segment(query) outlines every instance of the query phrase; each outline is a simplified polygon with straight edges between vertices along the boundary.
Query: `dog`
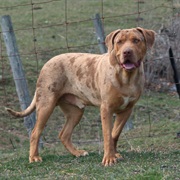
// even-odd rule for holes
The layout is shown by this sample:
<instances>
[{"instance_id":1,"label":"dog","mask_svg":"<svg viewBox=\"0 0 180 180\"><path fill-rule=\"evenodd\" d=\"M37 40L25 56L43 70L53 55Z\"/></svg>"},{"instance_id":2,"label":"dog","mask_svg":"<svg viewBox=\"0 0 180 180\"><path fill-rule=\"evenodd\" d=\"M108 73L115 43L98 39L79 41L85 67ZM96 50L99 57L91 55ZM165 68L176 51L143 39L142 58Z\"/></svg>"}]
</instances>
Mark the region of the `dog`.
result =
<instances>
[{"instance_id":1,"label":"dog","mask_svg":"<svg viewBox=\"0 0 180 180\"><path fill-rule=\"evenodd\" d=\"M30 114L36 109L37 118L36 123L30 137L30 147L29 162L38 162L42 160L38 152L38 143L42 132L48 119L56 106L60 106L66 118L66 122L59 135L61 141L68 151L76 157L89 155L87 151L75 149L71 141L71 137L73 130L80 120L86 106L98 106L100 110L104 143L104 154L102 162L103 166L110 166L116 163L118 159L123 157L117 152L117 142L121 132L132 111L133 107L138 100L143 90L144 82L145 82L143 64L147 50L153 46L155 38L155 33L153 30L149 30L138 27L137 28L118 30L112 32L106 37L105 42L108 49L108 52L102 55L83 53L67 53L56 56L49 60L43 67L38 78L34 97L31 103L27 109L21 112L17 112L9 108L6 109L9 113L17 117L24 117ZM113 123L113 114L117 115L116 116L114 124Z\"/></svg>"}]
</instances>

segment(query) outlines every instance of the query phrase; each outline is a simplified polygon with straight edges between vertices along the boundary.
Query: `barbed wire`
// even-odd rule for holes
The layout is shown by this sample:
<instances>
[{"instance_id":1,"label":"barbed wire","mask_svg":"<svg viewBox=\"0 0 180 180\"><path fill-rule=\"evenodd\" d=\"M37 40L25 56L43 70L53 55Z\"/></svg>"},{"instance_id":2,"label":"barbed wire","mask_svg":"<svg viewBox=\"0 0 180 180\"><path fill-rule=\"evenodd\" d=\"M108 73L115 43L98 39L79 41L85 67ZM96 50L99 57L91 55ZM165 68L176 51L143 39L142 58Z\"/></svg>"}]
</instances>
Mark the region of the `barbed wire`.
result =
<instances>
[{"instance_id":1,"label":"barbed wire","mask_svg":"<svg viewBox=\"0 0 180 180\"><path fill-rule=\"evenodd\" d=\"M47 51L50 52L55 51L59 49L72 49L78 47L78 48L86 46L96 45L99 43L91 43L86 45L78 46L69 46L68 39L68 26L72 24L77 24L90 21L92 21L96 18L81 19L74 21L72 21L68 20L67 9L68 8L67 4L67 0L64 0L65 11L65 18L63 23L59 23L48 25L40 24L37 26L35 25L34 20L34 9L35 5L39 5L46 4L54 2L59 2L63 0L53 0L38 2L33 2L33 0L31 0L31 3L19 4L12 6L0 6L0 9L10 9L19 7L30 6L32 11L32 23L30 27L24 28L16 28L13 30L14 32L32 30L33 32L34 50L34 54L36 55L40 53L41 54L42 52L37 50L36 45L37 38L36 37L36 30L40 30L40 29L56 27L61 26L65 26L66 30L65 34L66 36L66 47L63 47L55 48ZM140 15L142 14L150 12L160 8L165 8L172 9L172 11L174 11L173 0L172 1L172 7L168 6L163 4L146 10L140 11L140 1L138 0L137 3L137 12L124 14L108 16L105 16L103 10L104 6L104 2L105 1L101 0L101 19L103 23L104 21L104 20L117 18L129 16L136 15L138 16L137 20L137 24L139 27ZM22 56L30 55L28 53L21 53L21 57ZM2 56L6 57L5 55ZM29 53L32 54L32 53L33 52Z\"/></svg>"}]
</instances>

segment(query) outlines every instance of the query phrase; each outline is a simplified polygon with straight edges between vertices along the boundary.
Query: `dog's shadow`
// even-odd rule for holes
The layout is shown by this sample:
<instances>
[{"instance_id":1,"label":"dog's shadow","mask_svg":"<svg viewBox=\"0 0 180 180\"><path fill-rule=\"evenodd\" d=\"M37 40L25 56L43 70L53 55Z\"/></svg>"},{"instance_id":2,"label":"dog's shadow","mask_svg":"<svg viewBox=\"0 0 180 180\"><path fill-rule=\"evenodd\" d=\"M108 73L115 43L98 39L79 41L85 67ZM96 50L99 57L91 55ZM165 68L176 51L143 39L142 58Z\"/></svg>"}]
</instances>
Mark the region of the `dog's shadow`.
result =
<instances>
[{"instance_id":1,"label":"dog's shadow","mask_svg":"<svg viewBox=\"0 0 180 180\"><path fill-rule=\"evenodd\" d=\"M101 162L103 157L103 153L94 152L90 152L89 155L80 157L76 157L70 154L61 154L49 152L43 152L42 155L43 162L29 163L27 158L27 154L17 159L16 158L16 162L23 163L30 167L42 166L53 163L61 164L65 165L74 164L97 164L101 165ZM157 159L163 156L165 159L166 155L167 154L163 154L155 152L142 152L128 151L130 152L121 151L120 153L124 159L119 160L118 163L129 163L129 162L133 163L137 163L140 161L152 161L152 159ZM14 161L10 162L13 164Z\"/></svg>"},{"instance_id":2,"label":"dog's shadow","mask_svg":"<svg viewBox=\"0 0 180 180\"><path fill-rule=\"evenodd\" d=\"M44 164L45 163L58 162L60 163L67 164L75 162L78 163L101 163L103 157L103 153L94 152L90 152L89 155L86 156L76 157L70 154L65 155L49 154L45 154L42 156ZM136 162L140 160L145 160L145 161L152 158L157 158L155 157L159 155L158 154L154 152L139 152L131 151L127 152L123 151L119 153L122 155L123 159L118 160L118 162L125 163L130 162L128 161Z\"/></svg>"},{"instance_id":3,"label":"dog's shadow","mask_svg":"<svg viewBox=\"0 0 180 180\"><path fill-rule=\"evenodd\" d=\"M70 154L64 155L51 154L47 154L42 156L43 160L44 163L57 162L65 164L73 163L74 162L81 163L85 163L89 162L87 163L94 162L99 162L97 161L101 162L103 155L104 154L95 153L97 152L91 152L93 153L88 153L90 154L86 156L76 157Z\"/></svg>"}]
</instances>

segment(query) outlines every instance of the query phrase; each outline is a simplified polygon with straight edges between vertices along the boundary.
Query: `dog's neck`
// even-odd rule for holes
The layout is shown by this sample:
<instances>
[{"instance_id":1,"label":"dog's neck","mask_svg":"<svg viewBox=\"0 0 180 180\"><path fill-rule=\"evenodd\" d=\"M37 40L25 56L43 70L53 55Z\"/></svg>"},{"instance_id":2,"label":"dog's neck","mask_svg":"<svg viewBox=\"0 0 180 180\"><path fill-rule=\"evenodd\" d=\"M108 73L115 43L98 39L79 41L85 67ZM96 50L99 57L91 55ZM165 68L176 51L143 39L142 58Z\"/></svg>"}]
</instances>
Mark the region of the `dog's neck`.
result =
<instances>
[{"instance_id":1,"label":"dog's neck","mask_svg":"<svg viewBox=\"0 0 180 180\"><path fill-rule=\"evenodd\" d=\"M145 77L144 79L144 74L143 63L141 63L140 67L139 67L134 70L130 72L129 72L124 69L120 67L119 66L119 71L115 72L118 74L116 76L118 80L120 87L123 87L132 89L136 90L135 89L142 92L144 87Z\"/></svg>"},{"instance_id":2,"label":"dog's neck","mask_svg":"<svg viewBox=\"0 0 180 180\"><path fill-rule=\"evenodd\" d=\"M137 68L132 71L130 71L130 72L120 67L119 66L120 70L119 73L119 77L121 80L122 84L126 85L131 84L131 85L133 84L137 84L137 83L142 81L142 78L144 78L143 65L141 65L141 66Z\"/></svg>"}]
</instances>

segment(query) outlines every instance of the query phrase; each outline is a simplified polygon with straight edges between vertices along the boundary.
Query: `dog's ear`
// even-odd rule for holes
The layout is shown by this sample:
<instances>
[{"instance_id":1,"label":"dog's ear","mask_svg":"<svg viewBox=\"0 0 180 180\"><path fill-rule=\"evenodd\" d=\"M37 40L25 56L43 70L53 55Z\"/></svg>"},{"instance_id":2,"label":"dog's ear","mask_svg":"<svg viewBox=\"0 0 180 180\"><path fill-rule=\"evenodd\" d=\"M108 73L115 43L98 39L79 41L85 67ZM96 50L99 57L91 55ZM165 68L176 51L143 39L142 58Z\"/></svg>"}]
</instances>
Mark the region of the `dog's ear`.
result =
<instances>
[{"instance_id":1,"label":"dog's ear","mask_svg":"<svg viewBox=\"0 0 180 180\"><path fill-rule=\"evenodd\" d=\"M137 27L136 29L143 34L144 37L148 48L151 48L153 46L155 39L155 34L156 34L153 30L149 30L141 28L142 27Z\"/></svg>"},{"instance_id":2,"label":"dog's ear","mask_svg":"<svg viewBox=\"0 0 180 180\"><path fill-rule=\"evenodd\" d=\"M105 40L105 43L108 49L108 52L111 52L113 49L114 44L114 40L116 36L121 30L119 29L117 30L116 30L112 32L108 35L107 36Z\"/></svg>"}]
</instances>

